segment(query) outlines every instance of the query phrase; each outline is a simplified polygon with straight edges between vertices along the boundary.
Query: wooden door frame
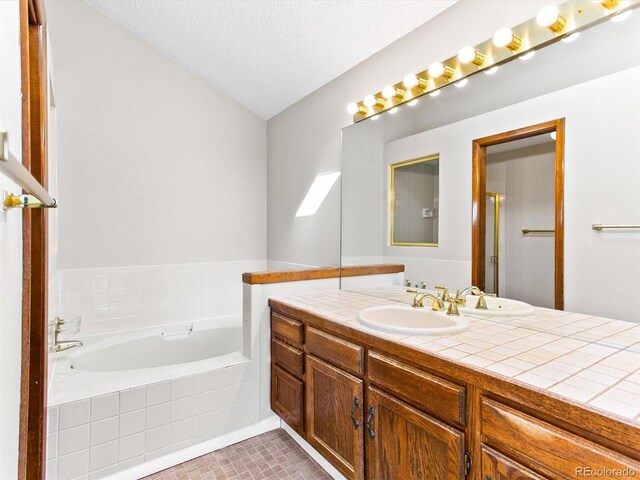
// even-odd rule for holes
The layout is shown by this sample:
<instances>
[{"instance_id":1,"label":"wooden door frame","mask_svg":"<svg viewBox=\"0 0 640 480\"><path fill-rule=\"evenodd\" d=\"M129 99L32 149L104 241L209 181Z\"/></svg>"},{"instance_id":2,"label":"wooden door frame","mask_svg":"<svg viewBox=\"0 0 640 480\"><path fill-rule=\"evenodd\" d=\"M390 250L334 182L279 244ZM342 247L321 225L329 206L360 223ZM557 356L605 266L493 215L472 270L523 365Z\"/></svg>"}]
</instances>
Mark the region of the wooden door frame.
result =
<instances>
[{"instance_id":1,"label":"wooden door frame","mask_svg":"<svg viewBox=\"0 0 640 480\"><path fill-rule=\"evenodd\" d=\"M46 453L46 397L48 341L47 302L48 277L47 266L47 209L23 209L23 281L22 304L22 343L18 475L19 479L40 479L45 477ZM22 95L22 163L43 186L47 188L47 117L48 103L47 92L46 25L43 0L20 0L19 6L20 12L21 85Z\"/></svg>"},{"instance_id":2,"label":"wooden door frame","mask_svg":"<svg viewBox=\"0 0 640 480\"><path fill-rule=\"evenodd\" d=\"M534 136L556 132L555 151L555 223L554 270L555 308L561 311L564 307L564 151L565 119L562 118L473 140L472 200L472 284L484 290L485 270L486 207L486 159L488 147Z\"/></svg>"}]
</instances>

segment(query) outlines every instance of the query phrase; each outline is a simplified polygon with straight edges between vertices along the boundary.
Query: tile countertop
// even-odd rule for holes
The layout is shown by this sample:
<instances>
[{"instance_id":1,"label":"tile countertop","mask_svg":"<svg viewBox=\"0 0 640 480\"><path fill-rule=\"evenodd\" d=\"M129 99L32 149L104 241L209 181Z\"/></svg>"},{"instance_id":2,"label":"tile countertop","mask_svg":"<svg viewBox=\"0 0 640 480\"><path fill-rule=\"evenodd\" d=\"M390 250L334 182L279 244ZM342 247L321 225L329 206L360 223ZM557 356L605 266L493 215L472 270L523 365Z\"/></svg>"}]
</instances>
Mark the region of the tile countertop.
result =
<instances>
[{"instance_id":1,"label":"tile countertop","mask_svg":"<svg viewBox=\"0 0 640 480\"><path fill-rule=\"evenodd\" d=\"M385 339L391 340L489 374L541 389L613 417L640 427L640 324L537 307L534 315L519 317L471 317L471 328L464 333L444 336L409 336L379 332L360 325L356 317L362 309L398 301L409 304L412 300L401 287L378 287L374 289L351 291L334 291L290 297L278 297L273 299L291 306Z\"/></svg>"}]
</instances>

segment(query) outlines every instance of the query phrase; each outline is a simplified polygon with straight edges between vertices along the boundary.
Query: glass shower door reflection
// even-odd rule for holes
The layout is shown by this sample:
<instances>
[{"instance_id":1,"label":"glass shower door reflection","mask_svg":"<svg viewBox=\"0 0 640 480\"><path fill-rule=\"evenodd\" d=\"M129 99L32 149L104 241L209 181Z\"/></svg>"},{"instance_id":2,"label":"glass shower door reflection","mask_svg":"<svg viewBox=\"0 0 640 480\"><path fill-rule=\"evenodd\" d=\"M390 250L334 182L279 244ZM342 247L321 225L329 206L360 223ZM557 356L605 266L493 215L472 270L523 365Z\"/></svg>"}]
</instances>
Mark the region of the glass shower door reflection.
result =
<instances>
[{"instance_id":1,"label":"glass shower door reflection","mask_svg":"<svg viewBox=\"0 0 640 480\"><path fill-rule=\"evenodd\" d=\"M499 296L500 260L500 214L501 194L493 192L486 192L486 210L485 267L485 291Z\"/></svg>"}]
</instances>

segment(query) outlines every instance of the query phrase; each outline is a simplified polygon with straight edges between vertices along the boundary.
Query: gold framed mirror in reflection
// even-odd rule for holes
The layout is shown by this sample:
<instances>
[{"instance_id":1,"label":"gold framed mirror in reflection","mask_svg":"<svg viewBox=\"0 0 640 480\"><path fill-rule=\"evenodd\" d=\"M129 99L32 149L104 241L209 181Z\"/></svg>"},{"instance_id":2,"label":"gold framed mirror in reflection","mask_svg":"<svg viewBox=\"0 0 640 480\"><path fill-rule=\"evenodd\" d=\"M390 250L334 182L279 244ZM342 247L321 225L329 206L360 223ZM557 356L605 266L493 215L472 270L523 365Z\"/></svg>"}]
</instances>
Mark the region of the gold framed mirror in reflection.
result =
<instances>
[{"instance_id":1,"label":"gold framed mirror in reflection","mask_svg":"<svg viewBox=\"0 0 640 480\"><path fill-rule=\"evenodd\" d=\"M439 154L432 154L396 163L390 165L390 246L438 247L439 173Z\"/></svg>"}]
</instances>

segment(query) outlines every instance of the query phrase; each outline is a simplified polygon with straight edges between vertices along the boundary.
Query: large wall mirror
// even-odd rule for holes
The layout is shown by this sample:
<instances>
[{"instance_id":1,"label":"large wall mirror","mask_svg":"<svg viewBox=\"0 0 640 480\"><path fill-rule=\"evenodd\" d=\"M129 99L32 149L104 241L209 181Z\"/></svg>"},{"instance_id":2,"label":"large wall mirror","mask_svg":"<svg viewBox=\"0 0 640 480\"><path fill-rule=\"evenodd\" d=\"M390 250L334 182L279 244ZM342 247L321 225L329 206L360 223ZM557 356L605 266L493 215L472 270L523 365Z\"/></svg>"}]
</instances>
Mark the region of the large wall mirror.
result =
<instances>
[{"instance_id":1,"label":"large wall mirror","mask_svg":"<svg viewBox=\"0 0 640 480\"><path fill-rule=\"evenodd\" d=\"M476 283L486 292L539 306L604 317L640 322L640 313L627 302L640 294L640 228L596 228L592 225L635 227L640 224L640 196L637 191L640 169L640 10L622 22L604 21L572 37L570 42L558 42L538 50L533 57L504 64L490 76L483 73L471 76L464 88L445 87L437 97L423 96L419 100L345 128L342 133L342 265L397 263L405 264L405 279L412 288L446 286L452 294ZM437 151L438 188L431 200L418 211L416 206L405 218L414 225L398 224L399 209L390 210L390 199L398 198L397 181L392 192L390 178L392 166L431 155ZM359 292L372 295L389 295L378 286L363 286ZM433 219L432 237L428 239L424 225ZM397 295L407 288L398 284ZM436 248L422 247L435 242Z\"/></svg>"}]
</instances>

